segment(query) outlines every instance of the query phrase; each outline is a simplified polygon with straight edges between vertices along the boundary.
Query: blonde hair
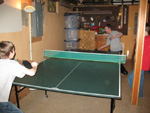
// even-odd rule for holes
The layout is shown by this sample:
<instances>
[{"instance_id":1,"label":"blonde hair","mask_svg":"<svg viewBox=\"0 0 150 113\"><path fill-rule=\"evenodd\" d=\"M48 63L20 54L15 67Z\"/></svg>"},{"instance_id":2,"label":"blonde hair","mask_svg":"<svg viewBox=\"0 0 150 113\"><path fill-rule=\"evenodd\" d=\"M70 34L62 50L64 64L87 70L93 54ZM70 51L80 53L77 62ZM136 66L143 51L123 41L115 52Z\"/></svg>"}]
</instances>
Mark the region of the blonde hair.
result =
<instances>
[{"instance_id":1,"label":"blonde hair","mask_svg":"<svg viewBox=\"0 0 150 113\"><path fill-rule=\"evenodd\" d=\"M5 59L9 57L10 52L13 52L13 48L15 51L15 47L13 43L9 41L1 41L0 44L0 59Z\"/></svg>"}]
</instances>

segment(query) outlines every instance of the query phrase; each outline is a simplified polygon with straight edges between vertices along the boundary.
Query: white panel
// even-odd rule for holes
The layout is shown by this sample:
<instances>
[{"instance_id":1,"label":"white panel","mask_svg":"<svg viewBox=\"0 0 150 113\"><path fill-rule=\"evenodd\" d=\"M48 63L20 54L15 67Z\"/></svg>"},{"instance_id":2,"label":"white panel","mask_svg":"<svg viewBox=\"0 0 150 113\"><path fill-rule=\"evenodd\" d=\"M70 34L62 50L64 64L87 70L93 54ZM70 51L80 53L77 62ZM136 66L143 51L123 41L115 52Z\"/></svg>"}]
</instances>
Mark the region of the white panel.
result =
<instances>
[{"instance_id":1,"label":"white panel","mask_svg":"<svg viewBox=\"0 0 150 113\"><path fill-rule=\"evenodd\" d=\"M4 2L1 6L0 4L0 33L14 32L21 31L22 31L22 22L21 7L21 0L4 0Z\"/></svg>"}]
</instances>

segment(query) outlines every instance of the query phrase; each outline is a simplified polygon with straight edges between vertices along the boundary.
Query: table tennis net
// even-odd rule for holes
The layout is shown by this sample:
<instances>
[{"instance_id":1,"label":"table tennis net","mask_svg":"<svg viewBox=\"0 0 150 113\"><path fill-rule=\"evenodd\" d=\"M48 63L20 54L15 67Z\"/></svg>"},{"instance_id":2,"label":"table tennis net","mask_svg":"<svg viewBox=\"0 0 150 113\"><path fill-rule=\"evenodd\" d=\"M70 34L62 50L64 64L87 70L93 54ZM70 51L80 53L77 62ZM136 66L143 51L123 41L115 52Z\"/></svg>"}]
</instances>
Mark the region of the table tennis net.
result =
<instances>
[{"instance_id":1,"label":"table tennis net","mask_svg":"<svg viewBox=\"0 0 150 113\"><path fill-rule=\"evenodd\" d=\"M44 50L44 57L58 58L63 59L67 59L78 60L93 61L109 62L116 63L125 63L126 61L126 55L110 54L94 53L82 52L66 51L49 50L48 50Z\"/></svg>"}]
</instances>

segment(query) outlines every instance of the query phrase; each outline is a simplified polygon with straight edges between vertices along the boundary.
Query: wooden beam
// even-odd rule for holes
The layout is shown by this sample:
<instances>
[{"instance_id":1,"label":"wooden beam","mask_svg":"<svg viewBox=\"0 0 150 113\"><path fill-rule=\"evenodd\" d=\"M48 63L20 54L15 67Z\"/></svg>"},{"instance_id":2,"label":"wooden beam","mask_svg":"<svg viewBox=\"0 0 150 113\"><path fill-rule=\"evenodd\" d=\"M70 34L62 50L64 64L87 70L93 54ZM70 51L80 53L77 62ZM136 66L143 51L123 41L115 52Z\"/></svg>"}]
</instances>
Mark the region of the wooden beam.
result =
<instances>
[{"instance_id":1,"label":"wooden beam","mask_svg":"<svg viewBox=\"0 0 150 113\"><path fill-rule=\"evenodd\" d=\"M76 6L72 6L73 8L76 7L118 7L118 5L80 5Z\"/></svg>"},{"instance_id":2,"label":"wooden beam","mask_svg":"<svg viewBox=\"0 0 150 113\"><path fill-rule=\"evenodd\" d=\"M146 22L147 6L148 0L140 0L139 8L138 23L137 41L136 44L136 56L134 68L134 76L132 90L132 103L133 105L137 105L138 103L139 90L140 82L141 74L142 64L143 50L144 40L145 26Z\"/></svg>"}]
</instances>

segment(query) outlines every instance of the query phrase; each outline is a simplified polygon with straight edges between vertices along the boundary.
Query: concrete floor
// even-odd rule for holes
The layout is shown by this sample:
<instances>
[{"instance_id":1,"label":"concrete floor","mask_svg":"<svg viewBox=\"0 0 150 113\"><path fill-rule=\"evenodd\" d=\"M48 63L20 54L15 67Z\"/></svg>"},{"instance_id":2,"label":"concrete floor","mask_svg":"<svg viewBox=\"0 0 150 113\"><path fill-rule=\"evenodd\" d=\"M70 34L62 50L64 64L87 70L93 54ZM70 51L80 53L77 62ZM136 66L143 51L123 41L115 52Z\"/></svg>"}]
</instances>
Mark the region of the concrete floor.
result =
<instances>
[{"instance_id":1,"label":"concrete floor","mask_svg":"<svg viewBox=\"0 0 150 113\"><path fill-rule=\"evenodd\" d=\"M48 92L48 98L45 97L45 92L42 90L33 90L35 91L30 91L30 92L27 96L20 100L20 104L21 110L25 113L110 113L110 99L102 98L91 97L75 95L60 93L52 92ZM120 100L116 100L115 103L116 106L114 110L114 113L150 113L150 82L149 84L150 78L150 74L146 73L145 72L144 90L143 88L144 93L144 97L143 98L139 98L138 103L138 105L131 105L131 91L129 87L127 76L122 76L122 99ZM133 68L133 63L132 63L129 61L126 62L125 66L129 73L130 73Z\"/></svg>"}]
</instances>

